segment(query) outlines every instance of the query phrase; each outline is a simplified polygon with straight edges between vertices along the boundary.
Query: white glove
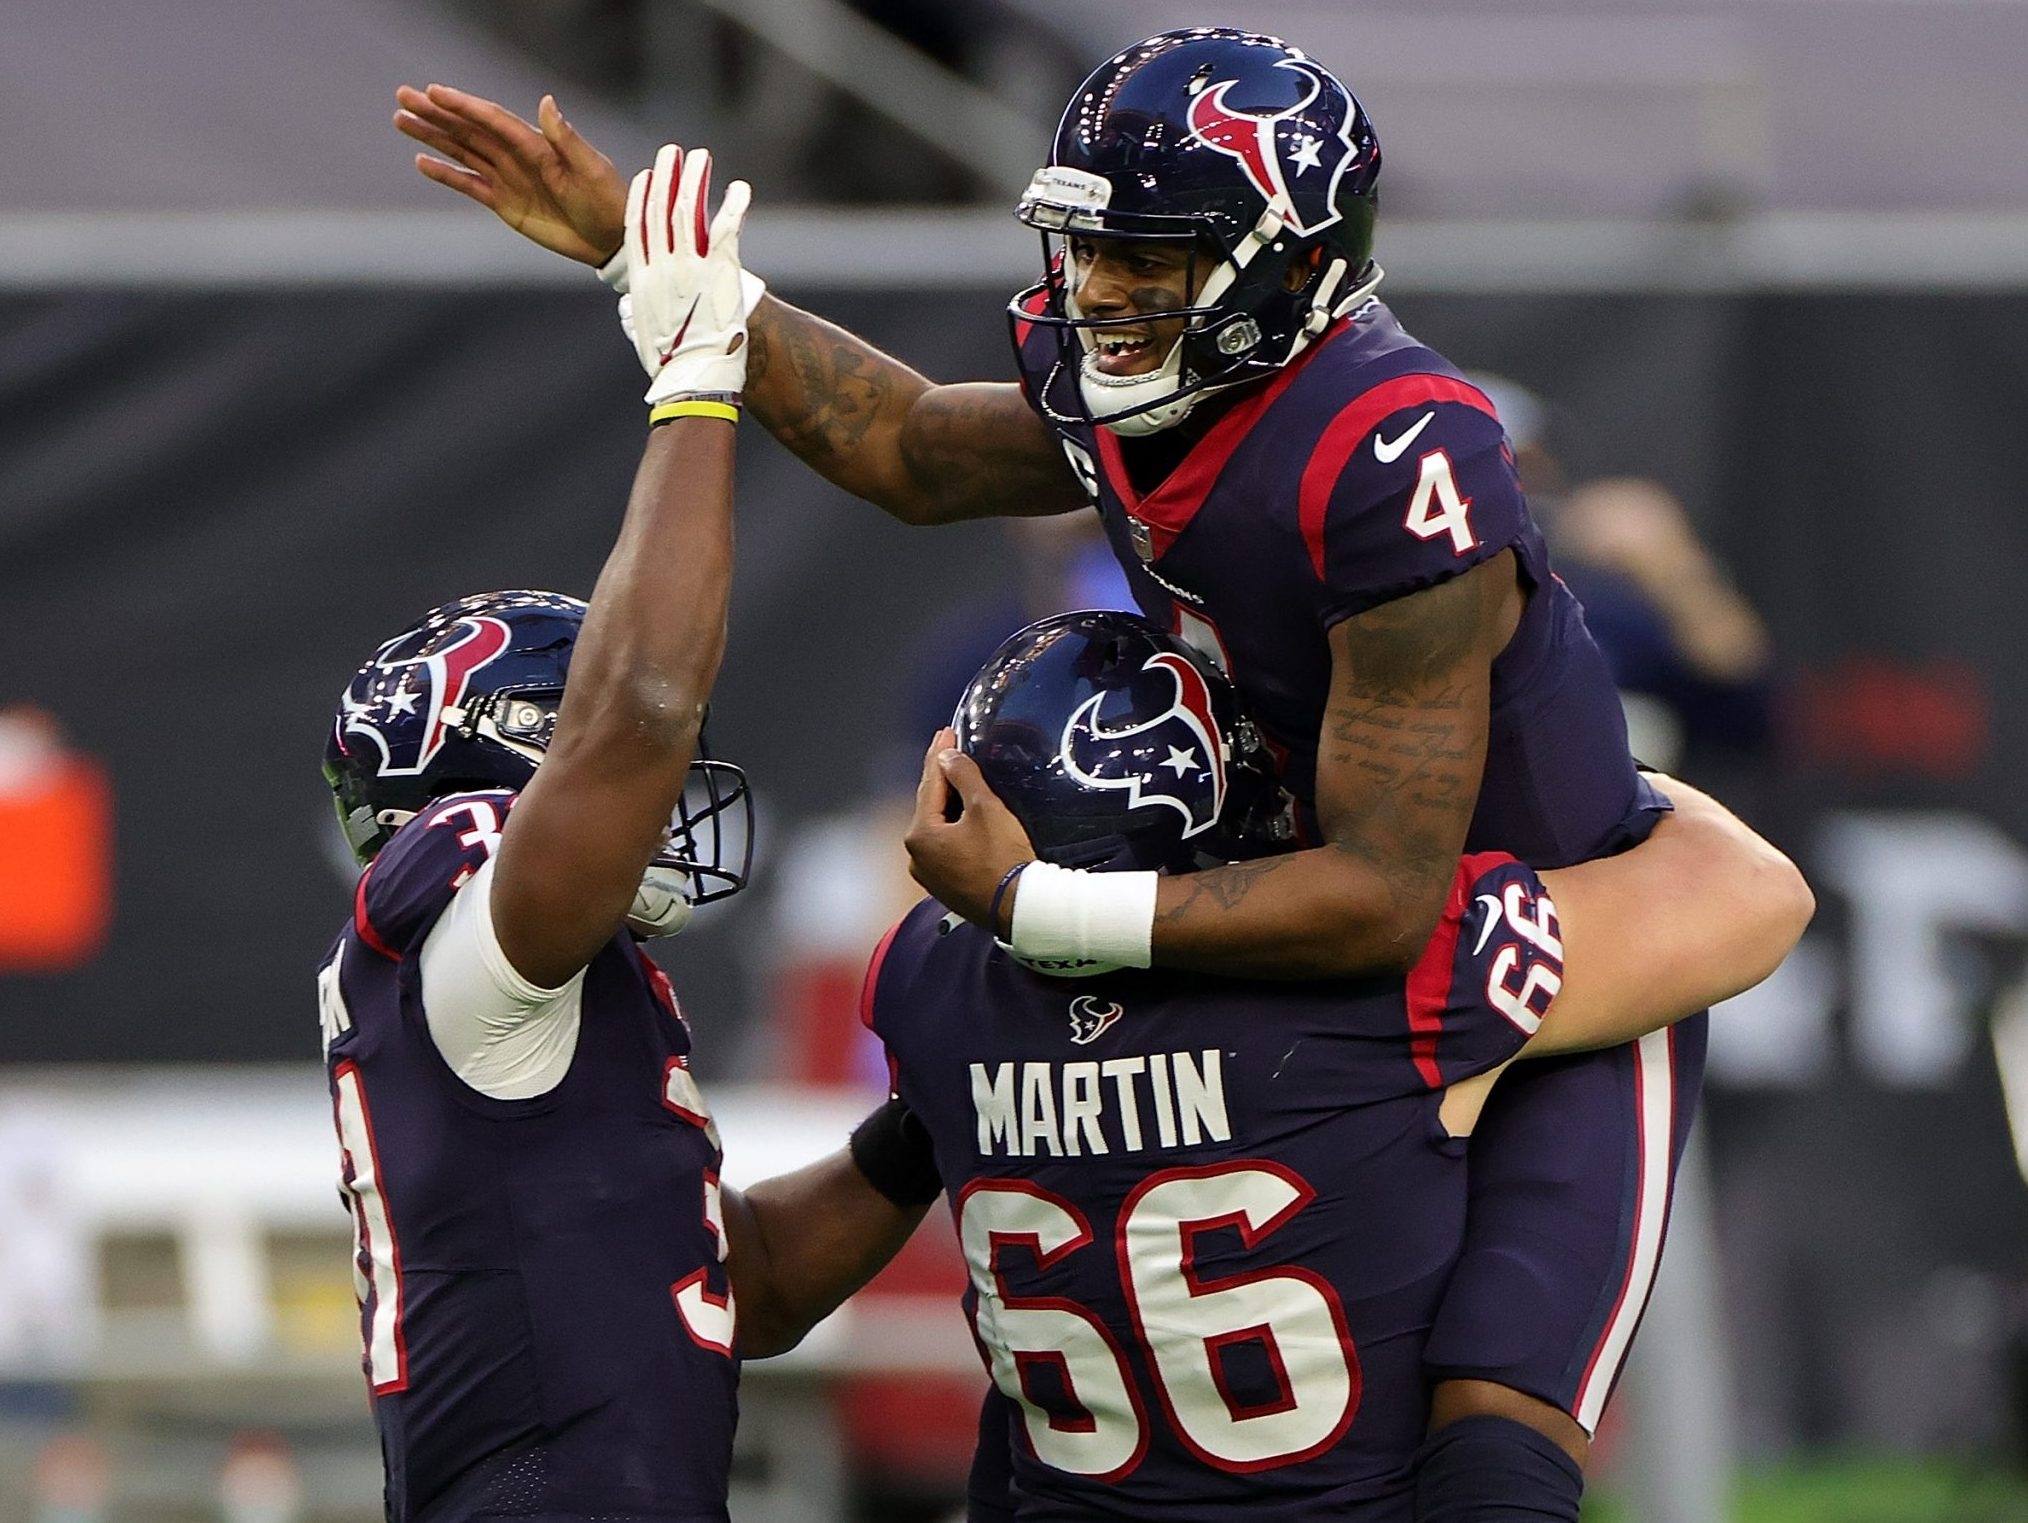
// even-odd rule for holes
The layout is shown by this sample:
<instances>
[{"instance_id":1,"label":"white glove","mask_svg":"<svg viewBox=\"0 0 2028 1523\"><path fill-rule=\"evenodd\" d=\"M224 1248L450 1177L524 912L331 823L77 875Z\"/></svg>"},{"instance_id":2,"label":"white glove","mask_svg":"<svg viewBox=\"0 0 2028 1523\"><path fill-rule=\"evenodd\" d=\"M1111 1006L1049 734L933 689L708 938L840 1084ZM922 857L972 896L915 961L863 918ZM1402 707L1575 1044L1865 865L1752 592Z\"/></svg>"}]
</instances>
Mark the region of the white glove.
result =
<instances>
[{"instance_id":1,"label":"white glove","mask_svg":"<svg viewBox=\"0 0 2028 1523\"><path fill-rule=\"evenodd\" d=\"M746 311L738 254L738 235L750 201L750 187L742 180L728 185L716 218L705 227L711 154L704 149L685 154L672 144L659 150L653 168L636 176L630 188L624 246L634 345L651 380L645 398L651 408L673 401L698 398L737 404L746 377Z\"/></svg>"},{"instance_id":2,"label":"white glove","mask_svg":"<svg viewBox=\"0 0 2028 1523\"><path fill-rule=\"evenodd\" d=\"M630 344L633 339L628 283L627 251L624 239L622 244L597 272L599 279L620 297L621 324ZM749 319L768 290L764 278L743 267L740 275L745 316Z\"/></svg>"}]
</instances>

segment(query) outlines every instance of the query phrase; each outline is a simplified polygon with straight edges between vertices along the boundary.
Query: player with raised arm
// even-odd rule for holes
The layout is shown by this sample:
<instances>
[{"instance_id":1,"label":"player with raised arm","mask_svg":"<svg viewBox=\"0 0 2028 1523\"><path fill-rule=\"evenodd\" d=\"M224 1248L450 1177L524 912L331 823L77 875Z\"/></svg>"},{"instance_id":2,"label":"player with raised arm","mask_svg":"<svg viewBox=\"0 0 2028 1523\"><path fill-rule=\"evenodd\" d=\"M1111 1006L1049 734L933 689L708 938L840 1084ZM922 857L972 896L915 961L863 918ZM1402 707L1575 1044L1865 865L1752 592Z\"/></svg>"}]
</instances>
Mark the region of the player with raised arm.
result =
<instances>
[{"instance_id":1,"label":"player with raised arm","mask_svg":"<svg viewBox=\"0 0 2028 1523\"><path fill-rule=\"evenodd\" d=\"M832 481L913 524L1095 506L1145 613L1222 661L1281 760L1303 849L1178 877L1026 868L1033 853L1017 821L985 795L954 829L918 841L916 874L944 903L1052 967L1165 966L1275 979L1410 968L1437 923L1462 851L1504 850L1545 868L1609 854L1639 840L1666 806L1633 769L1612 679L1569 593L1552 575L1492 406L1449 363L1405 332L1375 295L1372 231L1380 152L1370 119L1342 83L1297 49L1255 33L1203 28L1150 37L1100 66L1075 95L1018 213L1048 244L1043 282L1015 305L1020 384L937 385L833 325L769 297L752 312L751 408L772 434ZM1663 1051L1634 1047L1531 1065L1502 1086L1475 1137L1469 1239L1429 1347L1433 1424L1490 1415L1437 1464L1493 1474L1532 1428L1582 1461L1653 1284L1674 1164L1642 1146L1657 1117L1680 1139L1702 1074L1703 1024L1693 1017ZM398 127L450 162L421 157L426 172L550 247L597 265L618 245L617 173L545 102L536 127L477 97L438 86L399 92ZM1539 1500L1544 1516L1576 1516L1576 1489ZM954 751L939 762L962 788L970 763Z\"/></svg>"},{"instance_id":2,"label":"player with raised arm","mask_svg":"<svg viewBox=\"0 0 2028 1523\"><path fill-rule=\"evenodd\" d=\"M1455 871L1437 930L1405 977L1269 982L1135 969L1076 980L1041 975L932 899L911 912L874 956L863 1009L894 1060L897 1096L845 1156L727 1202L742 1309L766 1308L774 1343L829 1309L798 1226L822 1217L835 1190L890 1192L886 1218L903 1229L946 1189L972 1276L966 1302L1014 1441L987 1444L974 1519L1357 1517L1451 1519L1461 1498L1430 1465L1414 1466L1427 1418L1422 1352L1463 1237L1468 1191L1461 1135L1506 1061L1634 1040L1666 1048L1665 1024L1765 977L1804 929L1812 901L1794 868L1708 799L1671 783L1681 808L1642 845L1618 857L1539 874L1500 852L1468 856ZM1206 860L1254 859L1287 851L1270 759L1223 677L1181 642L1130 614L1080 613L1044 620L1010 638L970 684L947 744L962 744L1055 867L1186 876ZM951 831L949 785L934 752L926 759L913 832ZM1543 1437L1513 1462L1527 1474L1574 1476L1571 1458ZM1431 1455L1475 1428L1461 1422L1430 1441ZM1012 1477L989 1473L1011 1451Z\"/></svg>"},{"instance_id":3,"label":"player with raised arm","mask_svg":"<svg viewBox=\"0 0 2028 1523\"><path fill-rule=\"evenodd\" d=\"M324 766L362 870L352 916L317 976L324 1046L341 1150L341 1191L354 1212L364 1360L383 1452L390 1523L517 1517L723 1523L738 1376L718 1188L719 1140L689 1069L690 1035L665 978L635 942L682 929L693 906L742 886L750 810L739 770L703 757L700 727L723 649L732 549L733 436L746 360L736 244L749 193L736 181L706 230L709 154L668 148L633 183L628 218L632 333L649 376L650 430L621 529L588 605L553 592L500 592L447 603L378 648L343 693Z\"/></svg>"}]
</instances>

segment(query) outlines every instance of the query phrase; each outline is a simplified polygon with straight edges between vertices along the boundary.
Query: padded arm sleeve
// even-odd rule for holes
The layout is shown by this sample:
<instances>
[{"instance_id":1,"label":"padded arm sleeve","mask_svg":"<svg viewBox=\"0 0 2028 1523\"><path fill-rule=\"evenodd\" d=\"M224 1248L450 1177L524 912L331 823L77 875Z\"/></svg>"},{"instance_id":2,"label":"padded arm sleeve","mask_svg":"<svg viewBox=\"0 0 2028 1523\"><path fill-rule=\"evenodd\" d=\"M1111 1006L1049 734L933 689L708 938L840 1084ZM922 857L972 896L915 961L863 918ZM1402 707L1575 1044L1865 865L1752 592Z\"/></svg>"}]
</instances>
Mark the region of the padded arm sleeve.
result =
<instances>
[{"instance_id":1,"label":"padded arm sleeve","mask_svg":"<svg viewBox=\"0 0 2028 1523\"><path fill-rule=\"evenodd\" d=\"M433 1041L451 1069L470 1087L495 1099L528 1099L551 1091L568 1072L580 1026L583 970L556 990L532 985L513 968L499 946L489 907L494 864L489 858L451 898L422 946L420 965L424 1011Z\"/></svg>"}]
</instances>

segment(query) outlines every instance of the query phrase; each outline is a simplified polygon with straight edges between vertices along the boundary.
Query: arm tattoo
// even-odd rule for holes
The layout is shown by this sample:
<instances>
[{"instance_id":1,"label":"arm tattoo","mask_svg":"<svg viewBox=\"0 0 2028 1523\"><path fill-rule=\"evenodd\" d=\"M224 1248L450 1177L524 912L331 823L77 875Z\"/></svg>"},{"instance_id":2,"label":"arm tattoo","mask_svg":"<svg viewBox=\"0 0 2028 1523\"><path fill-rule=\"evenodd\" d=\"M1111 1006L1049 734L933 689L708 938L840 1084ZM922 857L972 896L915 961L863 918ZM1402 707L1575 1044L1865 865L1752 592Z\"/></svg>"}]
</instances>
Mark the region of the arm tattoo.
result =
<instances>
[{"instance_id":1,"label":"arm tattoo","mask_svg":"<svg viewBox=\"0 0 2028 1523\"><path fill-rule=\"evenodd\" d=\"M966 506L968 515L1053 513L1084 505L1085 498L1052 434L1042 425L1016 389L1004 385L976 384L941 387L914 406L900 434L900 451L910 477L925 494Z\"/></svg>"},{"instance_id":2,"label":"arm tattoo","mask_svg":"<svg viewBox=\"0 0 2028 1523\"><path fill-rule=\"evenodd\" d=\"M857 450L899 386L912 382L919 388L928 384L906 367L826 323L776 303L749 329L754 351L748 359L747 402L763 425L794 453L825 475L844 464Z\"/></svg>"},{"instance_id":3,"label":"arm tattoo","mask_svg":"<svg viewBox=\"0 0 2028 1523\"><path fill-rule=\"evenodd\" d=\"M1334 630L1334 685L1319 740L1320 805L1333 848L1354 856L1381 874L1398 908L1427 901L1435 886L1449 882L1474 810L1485 759L1490 702L1490 663L1506 591L1514 583L1511 552L1437 586L1370 610ZM1323 779L1336 778L1338 797L1324 797Z\"/></svg>"},{"instance_id":4,"label":"arm tattoo","mask_svg":"<svg viewBox=\"0 0 2028 1523\"><path fill-rule=\"evenodd\" d=\"M939 386L844 330L770 298L757 311L751 325L745 401L753 416L793 453L836 484L915 522L998 514L1059 512L1082 505L1084 497L1054 439L1012 386L989 384Z\"/></svg>"},{"instance_id":5,"label":"arm tattoo","mask_svg":"<svg viewBox=\"0 0 2028 1523\"><path fill-rule=\"evenodd\" d=\"M1334 685L1320 733L1318 801L1330 839L1323 849L1351 856L1377 880L1403 923L1426 914L1451 879L1476 802L1487 739L1490 652L1496 648L1506 588L1512 586L1511 554L1433 588L1381 606L1342 624L1333 633ZM1158 925L1232 911L1265 886L1287 878L1291 892L1307 870L1306 853L1221 866L1176 880L1173 901L1157 914Z\"/></svg>"},{"instance_id":6,"label":"arm tattoo","mask_svg":"<svg viewBox=\"0 0 2028 1523\"><path fill-rule=\"evenodd\" d=\"M1191 874L1177 880L1183 891L1174 904L1157 912L1156 924L1186 920L1199 913L1220 913L1232 910L1246 899L1260 882L1286 863L1285 857L1231 863L1221 867Z\"/></svg>"}]
</instances>

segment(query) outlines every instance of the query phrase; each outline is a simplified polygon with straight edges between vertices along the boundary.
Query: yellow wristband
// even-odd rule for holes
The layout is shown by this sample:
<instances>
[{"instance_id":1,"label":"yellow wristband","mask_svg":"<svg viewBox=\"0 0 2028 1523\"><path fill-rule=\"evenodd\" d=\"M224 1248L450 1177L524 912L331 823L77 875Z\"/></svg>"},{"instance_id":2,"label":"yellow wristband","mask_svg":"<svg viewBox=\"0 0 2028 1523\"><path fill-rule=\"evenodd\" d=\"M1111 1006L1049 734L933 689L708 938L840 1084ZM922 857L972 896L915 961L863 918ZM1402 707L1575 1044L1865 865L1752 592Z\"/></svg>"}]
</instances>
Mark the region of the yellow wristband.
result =
<instances>
[{"instance_id":1,"label":"yellow wristband","mask_svg":"<svg viewBox=\"0 0 2028 1523\"><path fill-rule=\"evenodd\" d=\"M650 409L649 420L651 426L686 417L706 417L737 423L741 415L739 407L726 402L697 399L667 401Z\"/></svg>"}]
</instances>

